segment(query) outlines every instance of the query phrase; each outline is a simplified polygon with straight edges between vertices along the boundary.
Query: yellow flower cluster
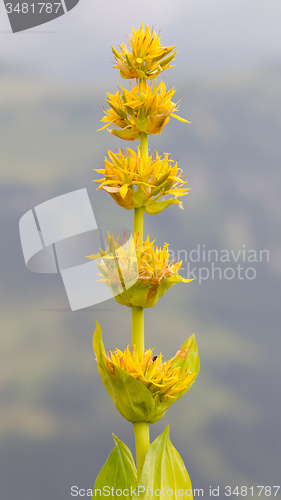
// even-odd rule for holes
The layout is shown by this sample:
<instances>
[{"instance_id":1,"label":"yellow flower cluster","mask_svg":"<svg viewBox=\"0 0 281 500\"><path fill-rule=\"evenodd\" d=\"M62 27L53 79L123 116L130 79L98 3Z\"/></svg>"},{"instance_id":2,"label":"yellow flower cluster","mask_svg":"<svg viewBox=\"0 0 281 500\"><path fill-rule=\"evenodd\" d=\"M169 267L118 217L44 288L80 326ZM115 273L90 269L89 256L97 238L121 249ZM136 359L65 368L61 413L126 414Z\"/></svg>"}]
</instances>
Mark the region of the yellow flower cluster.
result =
<instances>
[{"instance_id":1,"label":"yellow flower cluster","mask_svg":"<svg viewBox=\"0 0 281 500\"><path fill-rule=\"evenodd\" d=\"M138 235L134 235L134 239L119 243L119 238L115 239L113 235L108 235L108 241L106 251L100 250L100 254L89 256L87 258L94 259L101 257L101 262L97 264L101 272L102 279L111 290L117 302L128 307L136 306L140 306L145 308L154 306L162 295L172 286L177 283L193 281L190 279L184 279L178 273L182 265L182 261L175 263L169 261L168 243L162 248L154 245L154 241L150 242L149 235L142 246L138 245Z\"/></svg>"},{"instance_id":2,"label":"yellow flower cluster","mask_svg":"<svg viewBox=\"0 0 281 500\"><path fill-rule=\"evenodd\" d=\"M176 198L185 194L188 190L182 188L183 182L176 164L172 166L172 162L166 154L162 160L156 151L155 157L148 155L147 136L161 133L171 116L182 122L190 123L178 115L179 102L173 102L173 97L176 91L173 87L167 90L164 83L147 82L156 78L158 74L171 67L169 64L176 54L175 46L165 47L160 43L160 37L148 27L144 28L142 23L138 30L134 30L127 40L128 48L122 42L119 53L114 47L112 48L116 61L116 67L120 69L121 76L129 79L136 78L136 85L130 84L130 90L120 86L116 94L107 93L108 109L103 108L105 115L101 120L105 125L98 130L108 129L110 133L124 140L131 141L141 139L141 148L142 154L134 153L129 149L125 152L121 150L115 154L109 151L105 161L105 169L94 169L98 172L104 174L104 178L99 181L100 185L97 189L101 188L108 192L119 205L127 209L144 207L146 212L152 214L159 213L170 205L177 203L182 209L182 204ZM158 200L166 195L173 195L167 200Z\"/></svg>"},{"instance_id":3,"label":"yellow flower cluster","mask_svg":"<svg viewBox=\"0 0 281 500\"><path fill-rule=\"evenodd\" d=\"M123 353L119 348L110 353L106 353L102 340L102 331L100 325L97 323L93 339L93 346L96 357L101 378L117 409L123 417L132 422L145 422L156 423L164 416L168 408L188 391L192 386L199 371L200 364L195 336L191 335L182 345L173 358L168 361L162 361L162 355L153 356L153 350L147 350L141 357L134 347L131 354L128 346Z\"/></svg>"},{"instance_id":4,"label":"yellow flower cluster","mask_svg":"<svg viewBox=\"0 0 281 500\"><path fill-rule=\"evenodd\" d=\"M111 107L103 112L107 115L100 120L107 123L105 126L99 129L99 131L104 129L113 123L113 127L118 127L122 130L114 129L109 129L110 133L122 139L132 141L140 138L140 133L144 132L149 135L156 134L160 134L171 116L183 122L189 123L188 121L180 117L176 113L178 110L178 103L173 103L172 98L177 90L173 88L167 91L164 83L162 81L157 87L156 82L149 84L143 80L141 88L138 82L134 87L131 84L131 90L127 90L121 86L115 95L107 93L108 98L107 102Z\"/></svg>"},{"instance_id":5,"label":"yellow flower cluster","mask_svg":"<svg viewBox=\"0 0 281 500\"><path fill-rule=\"evenodd\" d=\"M122 42L120 46L121 52L119 53L113 46L112 49L117 64L114 67L120 70L121 77L128 79L138 79L142 78L151 79L157 78L158 74L171 67L169 64L173 59L175 57L176 51L173 52L176 46L167 47L163 47L160 43L161 38L155 33L153 29L150 31L147 25L144 31L143 24L142 23L138 30L136 31L132 28L132 33L127 40L129 49Z\"/></svg>"},{"instance_id":6,"label":"yellow flower cluster","mask_svg":"<svg viewBox=\"0 0 281 500\"><path fill-rule=\"evenodd\" d=\"M140 150L135 151L128 148L125 151L121 149L115 153L108 151L108 156L105 156L104 169L95 169L96 172L105 175L102 179L93 181L100 184L98 188L106 191L110 194L117 204L129 210L135 208L144 207L146 212L152 214L157 213L172 204L179 204L180 208L183 208L181 203L177 198L186 194L190 189L181 187L187 182L182 180L181 176L182 172L174 162L169 159L169 154L165 154L163 159L157 152L149 157L140 155ZM174 197L167 200L158 201L166 195L170 195Z\"/></svg>"},{"instance_id":7,"label":"yellow flower cluster","mask_svg":"<svg viewBox=\"0 0 281 500\"><path fill-rule=\"evenodd\" d=\"M153 349L146 350L140 360L135 348L131 353L128 345L123 354L121 350L117 349L109 354L107 354L108 364L110 369L110 363L119 367L141 382L144 386L148 388L153 396L156 400L166 398L175 398L175 395L185 390L196 376L196 373L189 373L186 369L182 371L180 366L176 363L180 360L184 361L188 355L189 347L179 350L173 358L168 361L162 362L162 354L153 357Z\"/></svg>"}]
</instances>

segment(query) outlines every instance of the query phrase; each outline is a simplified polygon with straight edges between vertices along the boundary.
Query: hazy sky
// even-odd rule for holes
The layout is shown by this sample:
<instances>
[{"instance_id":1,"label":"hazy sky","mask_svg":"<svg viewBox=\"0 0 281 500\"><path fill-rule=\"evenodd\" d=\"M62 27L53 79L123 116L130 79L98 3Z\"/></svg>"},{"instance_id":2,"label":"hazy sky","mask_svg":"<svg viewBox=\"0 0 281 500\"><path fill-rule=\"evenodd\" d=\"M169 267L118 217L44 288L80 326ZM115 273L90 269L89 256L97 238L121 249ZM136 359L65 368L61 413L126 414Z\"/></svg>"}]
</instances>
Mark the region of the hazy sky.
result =
<instances>
[{"instance_id":1,"label":"hazy sky","mask_svg":"<svg viewBox=\"0 0 281 500\"><path fill-rule=\"evenodd\" d=\"M52 77L78 79L90 79L97 78L97 71L102 70L103 75L111 70L112 58L110 44L118 45L130 31L132 26L137 27L142 21L154 27L157 32L160 28L164 45L177 44L178 51L176 72L194 74L207 70L212 71L241 68L262 63L274 63L281 60L281 34L280 30L281 10L281 0L145 0L141 1L127 0L81 0L73 10L56 20L34 29L16 34L12 34L3 1L0 0L0 63L8 63L12 65L35 69Z\"/></svg>"}]
</instances>

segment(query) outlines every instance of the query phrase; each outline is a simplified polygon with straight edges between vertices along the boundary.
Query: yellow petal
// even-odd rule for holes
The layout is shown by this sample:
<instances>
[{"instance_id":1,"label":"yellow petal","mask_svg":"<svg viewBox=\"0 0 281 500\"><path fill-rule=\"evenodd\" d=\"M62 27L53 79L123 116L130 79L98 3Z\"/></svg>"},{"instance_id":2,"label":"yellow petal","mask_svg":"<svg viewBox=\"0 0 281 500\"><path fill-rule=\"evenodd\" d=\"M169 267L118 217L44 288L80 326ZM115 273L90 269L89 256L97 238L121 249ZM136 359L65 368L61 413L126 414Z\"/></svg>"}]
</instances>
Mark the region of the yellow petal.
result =
<instances>
[{"instance_id":1,"label":"yellow petal","mask_svg":"<svg viewBox=\"0 0 281 500\"><path fill-rule=\"evenodd\" d=\"M101 131L108 127L111 123L112 123L114 122L112 121L106 124L106 125L96 131Z\"/></svg>"},{"instance_id":2,"label":"yellow petal","mask_svg":"<svg viewBox=\"0 0 281 500\"><path fill-rule=\"evenodd\" d=\"M120 189L120 194L122 197L124 199L127 193L128 189L128 185L126 184L124 184Z\"/></svg>"},{"instance_id":3,"label":"yellow petal","mask_svg":"<svg viewBox=\"0 0 281 500\"><path fill-rule=\"evenodd\" d=\"M171 116L178 120L182 122L191 123L191 122L187 121L189 120L184 119L179 116L174 114L175 113L171 113Z\"/></svg>"}]
</instances>

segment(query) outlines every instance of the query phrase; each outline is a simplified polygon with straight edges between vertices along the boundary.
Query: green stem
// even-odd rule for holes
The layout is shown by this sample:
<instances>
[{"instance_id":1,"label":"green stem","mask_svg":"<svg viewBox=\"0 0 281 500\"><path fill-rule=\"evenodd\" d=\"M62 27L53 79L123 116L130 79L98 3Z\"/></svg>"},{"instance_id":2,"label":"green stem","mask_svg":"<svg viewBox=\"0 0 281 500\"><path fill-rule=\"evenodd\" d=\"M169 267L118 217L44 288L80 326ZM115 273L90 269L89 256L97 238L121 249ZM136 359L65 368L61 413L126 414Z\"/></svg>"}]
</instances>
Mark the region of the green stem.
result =
<instances>
[{"instance_id":1,"label":"green stem","mask_svg":"<svg viewBox=\"0 0 281 500\"><path fill-rule=\"evenodd\" d=\"M134 428L135 439L136 449L137 471L137 477L139 481L143 467L148 447L150 443L149 432L149 422L137 422L133 424Z\"/></svg>"},{"instance_id":2,"label":"green stem","mask_svg":"<svg viewBox=\"0 0 281 500\"><path fill-rule=\"evenodd\" d=\"M144 310L142 307L138 306L132 306L132 346L135 346L136 350L138 353L140 359L143 355L144 351Z\"/></svg>"},{"instance_id":3,"label":"green stem","mask_svg":"<svg viewBox=\"0 0 281 500\"><path fill-rule=\"evenodd\" d=\"M133 424L134 428L136 452L137 470L138 481L141 475L148 447L150 443L149 430L149 422L137 422ZM132 306L132 346L136 346L135 347L140 359L141 359L144 353L144 309L139 306ZM134 208L134 232L138 238L138 246L142 247L143 243L143 231L144 207ZM144 132L140 134L140 153L141 157L148 156L148 135ZM142 89L145 83L143 79L140 82L140 88ZM143 117L143 109L141 112L141 120Z\"/></svg>"},{"instance_id":4,"label":"green stem","mask_svg":"<svg viewBox=\"0 0 281 500\"><path fill-rule=\"evenodd\" d=\"M140 132L140 141L141 153L141 157L144 156L148 156L148 134L144 132Z\"/></svg>"},{"instance_id":5,"label":"green stem","mask_svg":"<svg viewBox=\"0 0 281 500\"><path fill-rule=\"evenodd\" d=\"M143 227L144 211L144 207L139 207L141 208L135 208L134 211L134 232L136 236L136 237L138 237L137 243L138 241L138 245L142 246L143 242Z\"/></svg>"},{"instance_id":6,"label":"green stem","mask_svg":"<svg viewBox=\"0 0 281 500\"><path fill-rule=\"evenodd\" d=\"M140 132L140 140L141 156L148 156L148 134L144 132ZM144 87L146 84L145 79L140 79L139 87L141 92L144 91ZM140 119L142 120L145 118L144 109L141 109L140 112Z\"/></svg>"}]
</instances>

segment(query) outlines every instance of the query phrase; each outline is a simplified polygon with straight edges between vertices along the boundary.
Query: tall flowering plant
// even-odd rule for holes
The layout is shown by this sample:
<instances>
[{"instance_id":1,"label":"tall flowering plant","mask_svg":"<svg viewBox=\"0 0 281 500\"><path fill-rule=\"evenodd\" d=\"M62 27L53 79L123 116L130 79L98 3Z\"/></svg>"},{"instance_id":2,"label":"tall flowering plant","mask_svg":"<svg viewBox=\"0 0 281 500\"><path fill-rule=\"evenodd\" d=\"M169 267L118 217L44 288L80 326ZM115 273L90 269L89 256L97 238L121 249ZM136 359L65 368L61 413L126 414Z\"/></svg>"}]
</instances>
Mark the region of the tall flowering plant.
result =
<instances>
[{"instance_id":1,"label":"tall flowering plant","mask_svg":"<svg viewBox=\"0 0 281 500\"><path fill-rule=\"evenodd\" d=\"M125 419L133 423L136 449L136 467L130 449L114 436L115 446L96 480L94 496L127 497L131 499L168 496L173 499L192 498L192 487L187 471L181 458L169 439L169 427L150 444L149 427L161 419L171 405L187 392L192 385L199 371L199 358L194 334L188 338L170 361L164 361L161 354L155 355L152 349L145 350L144 331L144 308L155 306L159 299L172 286L178 283L191 281L182 278L179 273L181 262L170 262L167 243L160 249L149 237L143 238L144 213L156 215L174 203L183 208L180 198L188 192L177 162L173 161L168 154L150 154L148 147L148 135L160 134L171 116L183 122L188 122L177 115L179 103L172 101L176 89L167 90L163 82L156 84L156 78L170 67L176 53L175 46L165 47L160 43L160 36L142 24L137 31L133 30L127 41L127 46L122 43L119 51L112 47L116 63L114 67L119 69L122 78L136 81L128 90L121 86L115 95L107 94L108 109L104 109L105 116L101 119L105 124L101 130L110 126L109 133L128 141L141 141L136 150L128 148L107 152L103 168L96 171L104 176L96 181L101 189L108 193L119 206L127 210L134 210L134 236L129 240L122 241L108 234L106 248L97 255L89 256L93 259L100 257L98 265L102 280L109 286L117 302L132 309L132 346L123 352L117 348L114 352L106 353L102 339L102 330L98 323L94 334L93 345L102 381L117 409Z\"/></svg>"}]
</instances>

